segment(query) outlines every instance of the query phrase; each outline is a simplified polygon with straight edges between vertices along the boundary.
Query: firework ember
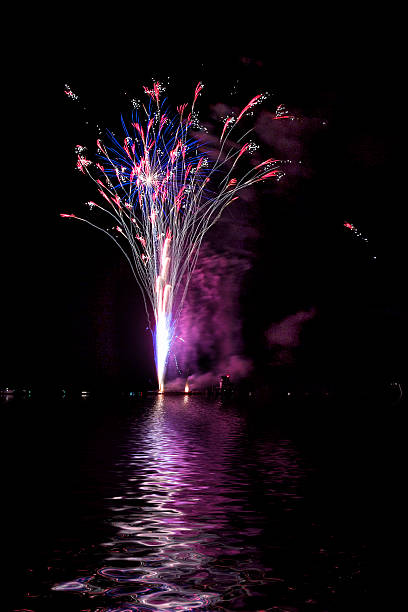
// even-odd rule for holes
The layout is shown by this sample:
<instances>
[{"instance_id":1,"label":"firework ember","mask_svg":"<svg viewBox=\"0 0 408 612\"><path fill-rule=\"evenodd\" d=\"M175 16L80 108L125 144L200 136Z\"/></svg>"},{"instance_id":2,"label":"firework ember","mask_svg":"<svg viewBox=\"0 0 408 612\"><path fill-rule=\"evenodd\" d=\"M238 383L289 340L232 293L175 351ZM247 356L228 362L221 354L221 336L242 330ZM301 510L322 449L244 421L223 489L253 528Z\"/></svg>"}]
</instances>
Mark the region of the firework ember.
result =
<instances>
[{"instance_id":1,"label":"firework ember","mask_svg":"<svg viewBox=\"0 0 408 612\"><path fill-rule=\"evenodd\" d=\"M124 133L121 142L110 132L106 142L97 141L97 162L91 162L86 156L85 147L77 146L77 169L91 177L103 199L100 203L88 203L89 208L114 219L111 229L105 229L95 221L69 214L60 215L79 219L108 234L125 254L143 294L150 328L153 334L159 391L164 391L164 381L169 352L183 303L204 235L217 220L224 209L237 198L237 192L261 180L281 176L277 160L271 159L242 171L244 157L252 152L253 146L251 142L242 142L243 136L235 138L238 145L231 140L231 134L247 112L264 98L261 94L254 97L236 117L226 118L221 132L216 159L211 160L203 151L203 143L193 137L192 131L196 126L195 104L203 86L200 82L196 87L192 104L179 106L175 115L171 114L159 100L163 89L160 83L154 83L152 88L144 88L148 101L141 116L135 108L129 125L122 119ZM150 325L151 311L154 318L154 327ZM68 88L66 94L73 96Z\"/></svg>"}]
</instances>

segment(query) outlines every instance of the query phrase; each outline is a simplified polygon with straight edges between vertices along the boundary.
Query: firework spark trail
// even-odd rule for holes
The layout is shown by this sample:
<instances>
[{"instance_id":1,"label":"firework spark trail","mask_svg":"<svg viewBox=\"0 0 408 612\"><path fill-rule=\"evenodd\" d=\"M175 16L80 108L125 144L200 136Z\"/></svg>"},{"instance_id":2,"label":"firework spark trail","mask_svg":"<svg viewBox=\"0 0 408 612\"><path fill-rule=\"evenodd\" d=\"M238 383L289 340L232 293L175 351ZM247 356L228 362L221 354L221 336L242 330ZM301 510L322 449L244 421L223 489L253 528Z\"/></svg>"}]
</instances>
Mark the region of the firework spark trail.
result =
<instances>
[{"instance_id":1,"label":"firework spark trail","mask_svg":"<svg viewBox=\"0 0 408 612\"><path fill-rule=\"evenodd\" d=\"M150 330L149 302L154 316L154 348L159 390L163 391L166 365L176 326L204 235L220 216L223 210L236 199L239 191L261 180L282 176L283 172L277 166L278 160L269 159L251 168L241 176L235 174L240 159L251 148L248 142L239 145L249 132L242 135L234 143L229 140L232 132L248 111L265 98L262 94L255 96L238 115L226 118L218 144L219 149L215 161L210 161L208 156L201 151L203 144L189 135L197 125L194 107L203 86L200 82L196 87L191 108L186 103L177 108L177 115L171 116L160 98L163 89L160 83L154 83L152 89L143 88L150 100L148 105L143 105L144 118L134 111L131 124L132 130L122 121L125 138L122 143L110 132L108 145L97 140L98 161L93 163L85 157L85 147L77 146L77 169L92 178L104 203L87 202L90 208L95 208L115 220L113 228L105 229L85 218L66 214L60 216L79 219L108 234L125 254L143 294ZM126 252L120 241L126 240L130 253ZM110 234L113 229L118 236Z\"/></svg>"}]
</instances>

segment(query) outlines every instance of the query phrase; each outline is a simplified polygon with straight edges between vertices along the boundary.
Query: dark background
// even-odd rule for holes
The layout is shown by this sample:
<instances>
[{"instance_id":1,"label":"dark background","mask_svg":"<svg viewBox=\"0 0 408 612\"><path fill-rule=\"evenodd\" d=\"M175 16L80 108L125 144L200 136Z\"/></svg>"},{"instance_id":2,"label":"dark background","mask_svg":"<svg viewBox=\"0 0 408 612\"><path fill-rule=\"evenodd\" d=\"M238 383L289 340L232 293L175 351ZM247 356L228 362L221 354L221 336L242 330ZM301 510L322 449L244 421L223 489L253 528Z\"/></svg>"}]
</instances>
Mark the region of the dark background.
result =
<instances>
[{"instance_id":1,"label":"dark background","mask_svg":"<svg viewBox=\"0 0 408 612\"><path fill-rule=\"evenodd\" d=\"M387 140L399 125L394 93L394 53L374 36L341 27L339 33L328 20L319 38L309 29L301 39L286 21L288 36L278 37L280 22L260 24L227 37L217 28L196 23L182 33L169 30L163 40L151 28L132 36L115 26L110 36L74 23L63 30L43 29L18 38L18 46L23 52L4 65L8 109L4 116L3 148L6 155L3 164L2 241L1 385L50 387L60 385L137 387L154 378L153 354L141 298L123 257L108 240L88 227L60 220L59 213L79 211L81 203L96 197L92 184L75 171L74 145L95 141L95 123L110 128L118 125L120 112L129 109L127 91L142 97L142 86L170 75L177 84L174 103L189 99L198 79L207 84L199 104L208 105L223 101L231 83L239 78L242 106L264 89L274 92L276 103L283 103L298 116L326 121L326 129L313 132L304 151L310 173L273 196L273 190L260 187L255 203L259 235L251 271L246 275L240 305L243 327L244 354L254 362L260 377L270 378L271 349L265 344L265 331L272 322L313 306L318 313L304 329L291 374L301 381L313 380L321 384L369 384L405 378L406 308L404 300L405 247L402 198L397 196L395 160ZM273 266L273 299L265 302L264 277ZM343 222L350 221L369 239L367 244L344 229ZM63 95L65 82L81 97L78 105Z\"/></svg>"}]
</instances>

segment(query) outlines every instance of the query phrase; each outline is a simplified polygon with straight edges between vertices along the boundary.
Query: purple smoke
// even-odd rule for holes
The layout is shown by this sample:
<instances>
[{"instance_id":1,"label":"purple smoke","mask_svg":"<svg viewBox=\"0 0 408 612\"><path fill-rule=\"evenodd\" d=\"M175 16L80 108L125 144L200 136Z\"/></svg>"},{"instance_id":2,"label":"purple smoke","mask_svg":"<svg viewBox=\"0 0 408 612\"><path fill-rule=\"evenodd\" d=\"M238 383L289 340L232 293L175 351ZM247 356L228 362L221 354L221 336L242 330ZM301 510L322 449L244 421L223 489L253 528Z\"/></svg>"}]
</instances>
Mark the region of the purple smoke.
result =
<instances>
[{"instance_id":1,"label":"purple smoke","mask_svg":"<svg viewBox=\"0 0 408 612\"><path fill-rule=\"evenodd\" d=\"M266 336L269 346L275 349L274 363L279 364L291 364L294 360L293 350L299 346L301 341L301 334L304 323L312 319L316 314L316 309L313 307L308 310L300 311L286 317L277 323L273 323L267 331Z\"/></svg>"},{"instance_id":2,"label":"purple smoke","mask_svg":"<svg viewBox=\"0 0 408 612\"><path fill-rule=\"evenodd\" d=\"M168 378L174 378L172 386L179 386L188 376L192 387L199 388L216 383L222 374L229 374L235 381L248 375L252 366L251 361L243 355L242 336L242 320L240 312L240 296L243 278L251 266L251 254L243 248L227 248L223 254L217 253L212 244L206 243L202 248L198 264L191 280L188 294L178 326L177 336L174 342L168 370Z\"/></svg>"},{"instance_id":3,"label":"purple smoke","mask_svg":"<svg viewBox=\"0 0 408 612\"><path fill-rule=\"evenodd\" d=\"M166 388L183 389L187 377L192 388L202 388L216 383L221 375L228 374L234 382L249 375L252 369L252 362L244 353L242 334L243 323L240 305L244 278L253 265L258 237L256 190L248 189L240 194L239 201L226 210L202 247L195 272L192 277L183 311L179 321L169 361ZM294 163L286 163L282 168L289 177L279 188L280 194L295 176L300 177L308 173L305 165L298 163L304 151L305 133L316 129L315 121L275 121L273 112L264 110L259 112L255 127L255 137L263 144L262 151L257 152L248 159L249 164L256 165L266 158L275 156L283 160L292 159ZM274 325L268 332L272 343L288 353L283 359L291 361L291 349L297 345L302 322L315 315L313 310L292 315L278 325L279 342L272 342L274 335ZM206 151L210 158L217 149L220 126L220 117L230 115L232 106L219 103L212 106L212 123L206 124Z\"/></svg>"}]
</instances>

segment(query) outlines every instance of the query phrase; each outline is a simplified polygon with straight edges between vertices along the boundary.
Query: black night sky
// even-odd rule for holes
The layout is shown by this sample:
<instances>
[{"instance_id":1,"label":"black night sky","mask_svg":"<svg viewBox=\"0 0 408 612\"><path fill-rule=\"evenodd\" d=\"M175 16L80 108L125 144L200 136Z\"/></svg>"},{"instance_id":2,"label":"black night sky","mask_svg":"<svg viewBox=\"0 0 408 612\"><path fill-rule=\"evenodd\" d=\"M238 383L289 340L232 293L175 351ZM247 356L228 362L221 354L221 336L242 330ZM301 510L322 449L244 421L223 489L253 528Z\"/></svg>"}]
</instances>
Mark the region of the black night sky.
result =
<instances>
[{"instance_id":1,"label":"black night sky","mask_svg":"<svg viewBox=\"0 0 408 612\"><path fill-rule=\"evenodd\" d=\"M186 59L181 48L173 55L149 44L152 35L145 35L136 52L128 39L123 52L116 43L107 49L95 32L91 44L83 32L63 44L54 33L45 42L25 43L25 57L6 70L9 110L3 117L7 156L3 169L1 365L0 384L6 386L110 385L133 388L154 377L152 348L139 291L122 256L108 240L90 228L61 220L58 213L78 211L84 201L97 197L93 185L75 171L74 146L84 141L94 143L96 122L107 128L119 127L120 113L129 110L128 94L142 96L142 86L169 76L176 85L169 88L176 104L187 100L199 79L207 85L199 102L202 109L228 100L228 93L238 80L237 105L244 106L257 92L272 91L269 109L282 104L303 121L303 129L289 135L308 169L301 175L289 176L279 188L261 186L253 191L253 201L240 202L239 223L253 224L256 235L251 241L251 267L242 278L237 309L242 325L242 355L252 361L256 377L267 379L288 371L293 379L329 384L403 380L406 325L403 202L396 194L394 161L388 150L388 137L396 127L392 96L389 87L389 57L374 53L374 42L351 43L346 34L341 45L327 37L312 47L306 42L293 45L264 38L263 44L236 39L224 48L215 48L211 38L191 45ZM313 309L314 316L304 325L290 367L266 341L266 330L286 317ZM78 105L63 95L65 82L81 96ZM352 222L369 242L361 241L342 225ZM221 247L217 230L208 241ZM201 369L215 367L202 356Z\"/></svg>"}]
</instances>

